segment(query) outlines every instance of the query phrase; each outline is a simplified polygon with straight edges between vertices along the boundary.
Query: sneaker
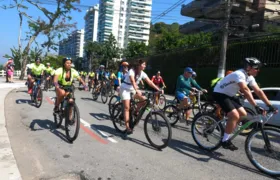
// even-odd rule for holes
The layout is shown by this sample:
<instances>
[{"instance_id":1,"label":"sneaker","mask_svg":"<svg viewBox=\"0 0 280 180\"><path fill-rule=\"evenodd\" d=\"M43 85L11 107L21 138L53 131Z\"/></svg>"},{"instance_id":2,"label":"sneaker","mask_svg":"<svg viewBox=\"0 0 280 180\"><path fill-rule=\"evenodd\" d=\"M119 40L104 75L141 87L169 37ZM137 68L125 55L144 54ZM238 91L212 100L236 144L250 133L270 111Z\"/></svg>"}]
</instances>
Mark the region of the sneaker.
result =
<instances>
[{"instance_id":1,"label":"sneaker","mask_svg":"<svg viewBox=\"0 0 280 180\"><path fill-rule=\"evenodd\" d=\"M232 151L237 150L238 150L238 147L237 147L233 144L232 143L230 140L226 140L228 141L225 141L221 143L223 148L226 149L228 149Z\"/></svg>"},{"instance_id":2,"label":"sneaker","mask_svg":"<svg viewBox=\"0 0 280 180\"><path fill-rule=\"evenodd\" d=\"M59 109L56 105L53 110L54 113L58 113L59 111Z\"/></svg>"},{"instance_id":3,"label":"sneaker","mask_svg":"<svg viewBox=\"0 0 280 180\"><path fill-rule=\"evenodd\" d=\"M28 90L28 94L32 94L32 88L29 88Z\"/></svg>"}]
</instances>

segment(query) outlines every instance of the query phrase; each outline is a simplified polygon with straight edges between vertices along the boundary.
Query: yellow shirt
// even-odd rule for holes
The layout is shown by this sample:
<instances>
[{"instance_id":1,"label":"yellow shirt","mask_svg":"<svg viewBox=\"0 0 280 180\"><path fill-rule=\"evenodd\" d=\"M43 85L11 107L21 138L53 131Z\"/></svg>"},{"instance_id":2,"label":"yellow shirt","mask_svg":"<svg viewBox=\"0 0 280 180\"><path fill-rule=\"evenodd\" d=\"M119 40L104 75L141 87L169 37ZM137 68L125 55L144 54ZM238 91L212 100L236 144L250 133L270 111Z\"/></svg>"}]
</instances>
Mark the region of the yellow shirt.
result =
<instances>
[{"instance_id":1,"label":"yellow shirt","mask_svg":"<svg viewBox=\"0 0 280 180\"><path fill-rule=\"evenodd\" d=\"M89 73L89 77L91 77L91 78L95 76L95 74L96 73L93 72Z\"/></svg>"},{"instance_id":2,"label":"yellow shirt","mask_svg":"<svg viewBox=\"0 0 280 180\"><path fill-rule=\"evenodd\" d=\"M46 68L43 64L35 65L37 64L33 63L28 67L31 69L32 74L37 75L35 76L40 76Z\"/></svg>"},{"instance_id":3,"label":"yellow shirt","mask_svg":"<svg viewBox=\"0 0 280 180\"><path fill-rule=\"evenodd\" d=\"M115 74L113 73L111 73L110 78L111 79L117 79Z\"/></svg>"},{"instance_id":4,"label":"yellow shirt","mask_svg":"<svg viewBox=\"0 0 280 180\"><path fill-rule=\"evenodd\" d=\"M58 75L58 82L64 86L68 86L72 85L72 82L74 78L78 78L80 77L78 73L75 69L71 68L71 74L70 81L66 81L65 79L66 77L66 73L65 69L63 74L63 68L60 68L55 71L55 75Z\"/></svg>"}]
</instances>

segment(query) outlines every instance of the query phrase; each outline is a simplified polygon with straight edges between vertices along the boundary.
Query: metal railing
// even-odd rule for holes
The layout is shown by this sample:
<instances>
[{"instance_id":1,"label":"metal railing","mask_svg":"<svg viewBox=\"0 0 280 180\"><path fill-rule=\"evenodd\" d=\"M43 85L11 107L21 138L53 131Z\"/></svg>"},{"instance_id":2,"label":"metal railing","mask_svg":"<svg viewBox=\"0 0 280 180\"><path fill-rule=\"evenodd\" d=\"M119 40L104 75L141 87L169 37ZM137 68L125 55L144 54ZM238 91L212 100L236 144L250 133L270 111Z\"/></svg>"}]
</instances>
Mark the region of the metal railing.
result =
<instances>
[{"instance_id":1,"label":"metal railing","mask_svg":"<svg viewBox=\"0 0 280 180\"><path fill-rule=\"evenodd\" d=\"M19 70L15 70L13 76L15 77L19 77L21 73L21 71ZM6 75L6 71L4 70L0 70L0 77L5 77ZM27 72L25 72L25 77L27 74Z\"/></svg>"}]
</instances>

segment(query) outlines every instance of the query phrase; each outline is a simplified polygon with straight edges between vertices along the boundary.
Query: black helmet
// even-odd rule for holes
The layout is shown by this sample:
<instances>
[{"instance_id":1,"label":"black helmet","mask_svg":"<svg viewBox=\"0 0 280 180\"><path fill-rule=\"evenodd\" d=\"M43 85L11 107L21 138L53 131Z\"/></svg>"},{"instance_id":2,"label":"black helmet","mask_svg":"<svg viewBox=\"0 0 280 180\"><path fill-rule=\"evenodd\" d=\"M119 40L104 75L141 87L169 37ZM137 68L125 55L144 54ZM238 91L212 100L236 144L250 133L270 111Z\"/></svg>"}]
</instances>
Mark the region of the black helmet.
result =
<instances>
[{"instance_id":1,"label":"black helmet","mask_svg":"<svg viewBox=\"0 0 280 180\"><path fill-rule=\"evenodd\" d=\"M71 57L64 57L63 60L63 65L64 65L66 61L70 60L72 64L72 60Z\"/></svg>"},{"instance_id":2,"label":"black helmet","mask_svg":"<svg viewBox=\"0 0 280 180\"><path fill-rule=\"evenodd\" d=\"M41 58L40 57L36 57L35 60L36 61L40 61L41 63Z\"/></svg>"},{"instance_id":3,"label":"black helmet","mask_svg":"<svg viewBox=\"0 0 280 180\"><path fill-rule=\"evenodd\" d=\"M262 65L261 61L256 58L252 57L247 57L249 58L245 58L244 62L245 60L245 65L250 66L254 68L260 68Z\"/></svg>"}]
</instances>

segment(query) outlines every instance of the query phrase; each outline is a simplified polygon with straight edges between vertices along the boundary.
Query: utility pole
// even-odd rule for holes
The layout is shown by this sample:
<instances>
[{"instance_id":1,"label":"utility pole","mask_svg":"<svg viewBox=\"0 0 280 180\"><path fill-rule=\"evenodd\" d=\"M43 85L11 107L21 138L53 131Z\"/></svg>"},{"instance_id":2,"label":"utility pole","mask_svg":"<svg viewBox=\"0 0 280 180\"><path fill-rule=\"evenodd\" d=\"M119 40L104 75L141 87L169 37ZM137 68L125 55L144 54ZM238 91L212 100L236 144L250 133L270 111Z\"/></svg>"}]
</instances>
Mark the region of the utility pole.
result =
<instances>
[{"instance_id":1,"label":"utility pole","mask_svg":"<svg viewBox=\"0 0 280 180\"><path fill-rule=\"evenodd\" d=\"M229 23L231 12L232 7L231 2L231 0L227 0L225 14L225 24L223 30L222 41L221 45L220 60L218 70L218 77L224 77L225 73L226 65L226 57L228 36L229 27Z\"/></svg>"}]
</instances>

